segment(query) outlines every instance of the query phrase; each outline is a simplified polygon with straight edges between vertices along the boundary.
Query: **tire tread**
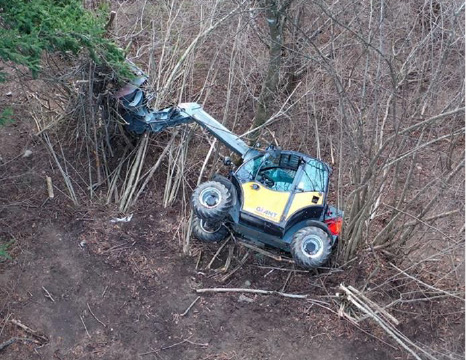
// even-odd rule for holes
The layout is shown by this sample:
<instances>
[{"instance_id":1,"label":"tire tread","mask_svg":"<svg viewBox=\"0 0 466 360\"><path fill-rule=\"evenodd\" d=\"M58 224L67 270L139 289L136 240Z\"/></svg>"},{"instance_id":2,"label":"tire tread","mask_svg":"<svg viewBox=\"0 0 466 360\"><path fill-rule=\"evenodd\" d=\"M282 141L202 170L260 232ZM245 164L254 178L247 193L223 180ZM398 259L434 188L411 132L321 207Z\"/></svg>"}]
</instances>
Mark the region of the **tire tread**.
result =
<instances>
[{"instance_id":1,"label":"tire tread","mask_svg":"<svg viewBox=\"0 0 466 360\"><path fill-rule=\"evenodd\" d=\"M231 193L226 186L221 183L217 181L208 181L199 185L194 191L192 195L191 201L193 210L196 215L204 220L211 222L222 222L226 217L233 203L233 199ZM222 199L218 206L214 208L207 208L203 206L199 200L200 195L202 191L209 187L213 187L220 191Z\"/></svg>"},{"instance_id":2,"label":"tire tread","mask_svg":"<svg viewBox=\"0 0 466 360\"><path fill-rule=\"evenodd\" d=\"M326 263L330 257L332 249L331 242L327 233L323 230L317 227L313 226L309 226L299 230L294 234L293 239L291 245L291 252L293 256L295 263L299 266L303 268L316 268L320 267ZM317 235L323 240L324 246L322 255L318 258L310 258L303 254L301 247L304 237L312 234Z\"/></svg>"}]
</instances>

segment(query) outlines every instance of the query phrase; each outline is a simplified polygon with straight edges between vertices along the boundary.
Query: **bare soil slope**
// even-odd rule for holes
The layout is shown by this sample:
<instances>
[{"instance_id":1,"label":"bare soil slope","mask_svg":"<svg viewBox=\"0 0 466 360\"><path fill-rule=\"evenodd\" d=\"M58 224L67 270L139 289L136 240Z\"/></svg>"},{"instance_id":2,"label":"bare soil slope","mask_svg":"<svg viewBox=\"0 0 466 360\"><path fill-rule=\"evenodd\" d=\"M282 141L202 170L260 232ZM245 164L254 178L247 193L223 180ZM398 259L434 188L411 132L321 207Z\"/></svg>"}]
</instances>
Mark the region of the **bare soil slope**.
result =
<instances>
[{"instance_id":1,"label":"bare soil slope","mask_svg":"<svg viewBox=\"0 0 466 360\"><path fill-rule=\"evenodd\" d=\"M201 297L185 316L181 316L197 297L194 288L222 286L237 287L250 286L254 288L277 290L286 282L288 272L263 268L274 264L258 256L252 256L242 269L223 284L214 270L201 271L217 248L202 248L204 257L196 271L197 257L182 257L174 233L180 224L176 209L163 209L158 205L160 199L154 198L135 214L131 222L126 224L111 224L112 209L91 207L71 208L64 195L60 193L48 202L44 176L51 171L48 156L41 144L34 142L29 125L24 121L0 129L1 178L0 233L2 239L14 238L16 242L11 252L13 260L0 263L0 343L14 337L35 337L10 321L18 320L49 340L44 345L18 341L0 351L2 359L130 359L134 358L171 359L390 359L404 357L391 346L361 332L335 314L304 300L277 297L230 294L217 294ZM324 274L299 273L292 277L286 290L295 293L325 290L331 277ZM31 149L34 154L28 158L22 158L25 149ZM223 265L220 260L214 267Z\"/></svg>"}]
</instances>

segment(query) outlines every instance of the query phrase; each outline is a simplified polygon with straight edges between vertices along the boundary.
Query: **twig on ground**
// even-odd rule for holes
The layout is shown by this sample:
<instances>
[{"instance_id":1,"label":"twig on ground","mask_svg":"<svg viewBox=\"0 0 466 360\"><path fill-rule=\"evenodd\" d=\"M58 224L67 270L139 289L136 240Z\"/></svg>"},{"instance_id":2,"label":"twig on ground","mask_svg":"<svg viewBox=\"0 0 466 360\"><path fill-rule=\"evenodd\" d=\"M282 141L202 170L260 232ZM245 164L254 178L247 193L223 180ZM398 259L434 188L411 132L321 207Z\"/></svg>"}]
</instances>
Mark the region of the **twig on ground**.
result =
<instances>
[{"instance_id":1,"label":"twig on ground","mask_svg":"<svg viewBox=\"0 0 466 360\"><path fill-rule=\"evenodd\" d=\"M156 353L160 352L161 349L156 349L156 350L152 348L151 349L151 350L147 352L138 354L138 356L142 356L140 357L147 355L154 354L158 354Z\"/></svg>"},{"instance_id":2,"label":"twig on ground","mask_svg":"<svg viewBox=\"0 0 466 360\"><path fill-rule=\"evenodd\" d=\"M260 266L259 264L258 268L265 269L275 270L288 272L299 273L309 273L309 270L302 270L291 268L286 268L267 266Z\"/></svg>"},{"instance_id":3,"label":"twig on ground","mask_svg":"<svg viewBox=\"0 0 466 360\"><path fill-rule=\"evenodd\" d=\"M69 196L75 205L79 205L79 202L73 187L71 178L67 171L66 160L63 155L63 167L54 149L49 137L47 133L43 133L42 137L44 140L48 150L52 156L62 176L69 193Z\"/></svg>"},{"instance_id":4,"label":"twig on ground","mask_svg":"<svg viewBox=\"0 0 466 360\"><path fill-rule=\"evenodd\" d=\"M380 312L382 314L396 325L399 325L400 323L396 318L389 313L383 308L365 296L363 293L351 286L347 286L351 291L357 295L369 305L375 309L374 313ZM363 319L359 319L358 322Z\"/></svg>"},{"instance_id":5,"label":"twig on ground","mask_svg":"<svg viewBox=\"0 0 466 360\"><path fill-rule=\"evenodd\" d=\"M199 250L199 254L196 262L195 270L198 270L199 268L200 263L202 258L202 253L203 255L202 249L200 252Z\"/></svg>"},{"instance_id":6,"label":"twig on ground","mask_svg":"<svg viewBox=\"0 0 466 360\"><path fill-rule=\"evenodd\" d=\"M280 291L280 292L284 292L285 291L288 284L293 274L293 272L289 272L284 284L283 285Z\"/></svg>"},{"instance_id":7,"label":"twig on ground","mask_svg":"<svg viewBox=\"0 0 466 360\"><path fill-rule=\"evenodd\" d=\"M88 331L87 327L85 323L82 315L80 315L80 318L84 327L85 330L88 337L91 338L91 337Z\"/></svg>"},{"instance_id":8,"label":"twig on ground","mask_svg":"<svg viewBox=\"0 0 466 360\"><path fill-rule=\"evenodd\" d=\"M46 292L46 295L45 296L51 300L52 302L56 302L55 301L52 296L50 292L43 286L42 285L42 289Z\"/></svg>"},{"instance_id":9,"label":"twig on ground","mask_svg":"<svg viewBox=\"0 0 466 360\"><path fill-rule=\"evenodd\" d=\"M40 343L37 340L29 338L26 338L14 337L2 343L0 343L0 351L1 351L10 345L17 341L21 341L32 342L38 344Z\"/></svg>"},{"instance_id":10,"label":"twig on ground","mask_svg":"<svg viewBox=\"0 0 466 360\"><path fill-rule=\"evenodd\" d=\"M284 297L302 299L307 299L308 295L295 294L285 293L277 291L267 290L256 289L240 288L204 288L202 289L196 289L196 293L224 293L228 292L243 293L250 293L268 295L279 295Z\"/></svg>"},{"instance_id":11,"label":"twig on ground","mask_svg":"<svg viewBox=\"0 0 466 360\"><path fill-rule=\"evenodd\" d=\"M200 296L198 296L189 306L182 314L179 315L182 317L188 314L188 313L191 309L196 303L200 298Z\"/></svg>"},{"instance_id":12,"label":"twig on ground","mask_svg":"<svg viewBox=\"0 0 466 360\"><path fill-rule=\"evenodd\" d=\"M48 197L51 199L55 198L54 197L54 193L53 189L52 178L48 176L46 176L46 181L48 193Z\"/></svg>"},{"instance_id":13,"label":"twig on ground","mask_svg":"<svg viewBox=\"0 0 466 360\"><path fill-rule=\"evenodd\" d=\"M391 337L401 346L412 355L416 359L420 360L423 358L412 349L414 348L418 350L424 354L428 359L435 360L435 358L423 348L417 345L409 339L392 325L381 317L372 309L368 303L367 303L348 287L341 284L339 289L343 290L346 295L346 299L351 303L358 309L371 318ZM347 316L351 320L352 316Z\"/></svg>"},{"instance_id":14,"label":"twig on ground","mask_svg":"<svg viewBox=\"0 0 466 360\"><path fill-rule=\"evenodd\" d=\"M248 251L243 257L240 262L240 264L229 273L222 277L220 281L223 282L227 281L231 276L235 273L244 265L246 261L249 256L250 252Z\"/></svg>"},{"instance_id":15,"label":"twig on ground","mask_svg":"<svg viewBox=\"0 0 466 360\"><path fill-rule=\"evenodd\" d=\"M228 256L224 265L224 266L217 270L218 271L223 272L227 272L230 266L233 255L234 249L235 248L234 244L233 244L228 247Z\"/></svg>"},{"instance_id":16,"label":"twig on ground","mask_svg":"<svg viewBox=\"0 0 466 360\"><path fill-rule=\"evenodd\" d=\"M437 288L422 281L395 266L394 264L390 263L390 265L402 274L409 278L430 289L438 293L442 293L449 296L456 298L464 302L463 298L460 293L457 294L453 293Z\"/></svg>"},{"instance_id":17,"label":"twig on ground","mask_svg":"<svg viewBox=\"0 0 466 360\"><path fill-rule=\"evenodd\" d=\"M89 305L89 303L87 303L87 306L91 314L95 319L97 321L101 324L104 328L108 326L102 322L102 321L98 319L94 313L92 311Z\"/></svg>"},{"instance_id":18,"label":"twig on ground","mask_svg":"<svg viewBox=\"0 0 466 360\"><path fill-rule=\"evenodd\" d=\"M0 336L1 336L5 327L8 322L10 317L11 317L11 313L7 313L7 315L3 322L2 328L0 330Z\"/></svg>"},{"instance_id":19,"label":"twig on ground","mask_svg":"<svg viewBox=\"0 0 466 360\"><path fill-rule=\"evenodd\" d=\"M153 349L150 351L143 353L138 354L139 356L143 356L151 354L156 354L161 351L163 350L167 350L174 347L181 345L185 343L188 343L192 345L207 347L210 344L206 343L197 343L189 340L190 338L191 337L188 338L183 340L177 343L163 347L162 347L159 349Z\"/></svg>"},{"instance_id":20,"label":"twig on ground","mask_svg":"<svg viewBox=\"0 0 466 360\"><path fill-rule=\"evenodd\" d=\"M208 343L197 343L189 340L189 339L185 339L177 343L164 347L161 348L161 350L166 350L182 344L187 343L194 345L200 346L204 346L205 347L209 345Z\"/></svg>"},{"instance_id":21,"label":"twig on ground","mask_svg":"<svg viewBox=\"0 0 466 360\"><path fill-rule=\"evenodd\" d=\"M29 333L35 337L36 338L40 340L44 343L46 343L49 341L47 337L44 336L37 333L38 332L21 323L19 320L12 319L9 321L22 329L28 333Z\"/></svg>"},{"instance_id":22,"label":"twig on ground","mask_svg":"<svg viewBox=\"0 0 466 360\"><path fill-rule=\"evenodd\" d=\"M261 254L280 262L286 262L294 265L294 261L291 259L283 257L278 255L272 254L272 253L255 246L241 241L237 243L241 244L240 245L253 250Z\"/></svg>"},{"instance_id":23,"label":"twig on ground","mask_svg":"<svg viewBox=\"0 0 466 360\"><path fill-rule=\"evenodd\" d=\"M213 263L217 257L229 241L231 238L232 237L228 237L218 249L207 266L206 269L210 269Z\"/></svg>"}]
</instances>

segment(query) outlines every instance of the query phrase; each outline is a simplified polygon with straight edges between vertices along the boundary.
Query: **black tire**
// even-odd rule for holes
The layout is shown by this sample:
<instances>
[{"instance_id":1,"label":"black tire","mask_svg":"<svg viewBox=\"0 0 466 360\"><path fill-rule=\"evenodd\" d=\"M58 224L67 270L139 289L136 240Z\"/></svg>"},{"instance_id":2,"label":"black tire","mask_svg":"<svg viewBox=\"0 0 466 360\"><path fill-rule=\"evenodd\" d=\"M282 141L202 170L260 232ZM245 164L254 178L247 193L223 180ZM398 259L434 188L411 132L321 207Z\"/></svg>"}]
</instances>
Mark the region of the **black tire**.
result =
<instances>
[{"instance_id":1,"label":"black tire","mask_svg":"<svg viewBox=\"0 0 466 360\"><path fill-rule=\"evenodd\" d=\"M217 223L212 224L205 221L201 219L195 215L193 215L192 226L192 232L195 237L199 240L206 242L217 242L221 241L225 239L229 236L229 231L223 223Z\"/></svg>"},{"instance_id":2,"label":"black tire","mask_svg":"<svg viewBox=\"0 0 466 360\"><path fill-rule=\"evenodd\" d=\"M325 264L329 259L331 255L331 240L328 234L323 230L317 227L309 226L297 231L294 235L291 245L291 252L296 264L304 268L318 268Z\"/></svg>"},{"instance_id":3,"label":"black tire","mask_svg":"<svg viewBox=\"0 0 466 360\"><path fill-rule=\"evenodd\" d=\"M227 178L223 176L218 174L214 174L211 178L210 181L214 181L218 182L222 184L231 192L234 187L232 182Z\"/></svg>"},{"instance_id":4,"label":"black tire","mask_svg":"<svg viewBox=\"0 0 466 360\"><path fill-rule=\"evenodd\" d=\"M215 223L222 222L226 217L232 205L232 194L224 185L216 181L209 181L199 185L194 191L192 197L192 206L195 213L198 217L210 223Z\"/></svg>"}]
</instances>

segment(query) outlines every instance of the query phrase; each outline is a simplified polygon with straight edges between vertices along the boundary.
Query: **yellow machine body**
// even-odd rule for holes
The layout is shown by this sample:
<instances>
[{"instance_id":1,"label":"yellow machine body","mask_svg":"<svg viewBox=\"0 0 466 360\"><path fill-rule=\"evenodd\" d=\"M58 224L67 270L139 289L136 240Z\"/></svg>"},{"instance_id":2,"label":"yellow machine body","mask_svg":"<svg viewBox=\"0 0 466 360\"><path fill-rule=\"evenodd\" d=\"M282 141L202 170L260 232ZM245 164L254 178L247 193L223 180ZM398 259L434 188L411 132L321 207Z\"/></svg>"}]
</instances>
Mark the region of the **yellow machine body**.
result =
<instances>
[{"instance_id":1,"label":"yellow machine body","mask_svg":"<svg viewBox=\"0 0 466 360\"><path fill-rule=\"evenodd\" d=\"M288 220L294 213L304 208L311 206L322 206L324 199L324 195L319 192L303 192L294 194L293 198L286 215L283 217L292 192L274 191L257 182L254 181L241 184L244 199L243 203L242 210L265 220L271 221L278 224L284 220Z\"/></svg>"}]
</instances>

